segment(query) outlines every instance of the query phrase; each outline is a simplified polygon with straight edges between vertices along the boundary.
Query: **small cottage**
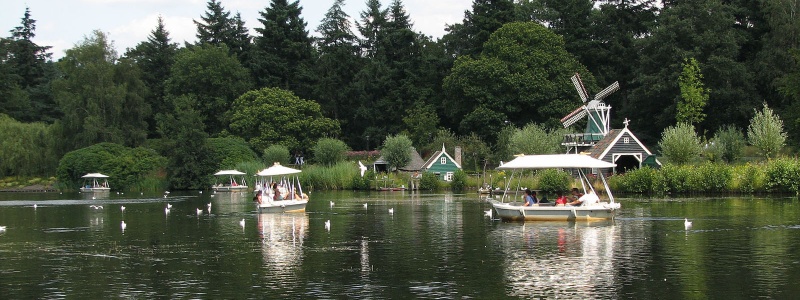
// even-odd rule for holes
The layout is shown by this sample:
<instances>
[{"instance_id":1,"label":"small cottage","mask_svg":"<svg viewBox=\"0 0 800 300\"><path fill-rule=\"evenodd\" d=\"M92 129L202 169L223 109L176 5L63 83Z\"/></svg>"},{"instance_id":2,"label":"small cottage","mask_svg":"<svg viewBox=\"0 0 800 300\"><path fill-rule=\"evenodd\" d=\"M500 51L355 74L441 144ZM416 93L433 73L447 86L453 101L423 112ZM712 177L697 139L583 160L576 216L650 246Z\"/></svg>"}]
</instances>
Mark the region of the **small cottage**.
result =
<instances>
[{"instance_id":1,"label":"small cottage","mask_svg":"<svg viewBox=\"0 0 800 300\"><path fill-rule=\"evenodd\" d=\"M422 169L426 172L433 173L442 180L448 181L452 181L454 173L458 170L462 169L461 164L461 147L455 147L455 159L446 152L444 145L443 144L442 150L435 152L424 164Z\"/></svg>"},{"instance_id":2,"label":"small cottage","mask_svg":"<svg viewBox=\"0 0 800 300\"><path fill-rule=\"evenodd\" d=\"M644 165L648 165L647 159L652 166L660 166L661 164L628 128L626 123L625 128L610 130L607 135L587 150L591 157L616 164L614 171L615 174L623 173L627 170L631 170L640 168Z\"/></svg>"},{"instance_id":3,"label":"small cottage","mask_svg":"<svg viewBox=\"0 0 800 300\"><path fill-rule=\"evenodd\" d=\"M423 166L424 162L418 152L414 147L409 147L409 154L411 159L409 163L402 167L398 168L398 171L409 172L416 172L421 171ZM378 173L385 172L394 171L389 169L388 162L383 158L385 157L381 156L373 163L373 170Z\"/></svg>"}]
</instances>

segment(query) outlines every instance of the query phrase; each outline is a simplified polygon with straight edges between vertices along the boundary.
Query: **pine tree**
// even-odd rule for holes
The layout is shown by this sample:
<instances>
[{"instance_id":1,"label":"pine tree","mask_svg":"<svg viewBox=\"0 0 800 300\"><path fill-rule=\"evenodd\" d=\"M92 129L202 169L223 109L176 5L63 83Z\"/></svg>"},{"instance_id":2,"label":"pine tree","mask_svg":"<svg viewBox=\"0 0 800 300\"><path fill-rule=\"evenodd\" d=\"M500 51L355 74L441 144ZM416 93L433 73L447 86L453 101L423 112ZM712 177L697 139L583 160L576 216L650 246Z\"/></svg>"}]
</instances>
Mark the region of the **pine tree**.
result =
<instances>
[{"instance_id":1,"label":"pine tree","mask_svg":"<svg viewBox=\"0 0 800 300\"><path fill-rule=\"evenodd\" d=\"M207 10L204 16L201 17L202 22L193 21L197 27L197 36L199 44L206 43L217 45L224 43L230 47L230 43L233 39L235 28L234 20L230 16L230 12L225 10L221 3L216 0L209 0L207 4Z\"/></svg>"},{"instance_id":2,"label":"pine tree","mask_svg":"<svg viewBox=\"0 0 800 300\"><path fill-rule=\"evenodd\" d=\"M490 35L505 24L515 20L515 7L513 1L509 0L473 0L472 11L466 11L463 23L450 25L447 28L448 33L442 38L447 45L448 52L454 55L469 55L474 57L481 53L484 43L488 40Z\"/></svg>"},{"instance_id":3,"label":"pine tree","mask_svg":"<svg viewBox=\"0 0 800 300\"><path fill-rule=\"evenodd\" d=\"M368 0L367 5L367 9L360 14L361 22L356 23L356 26L363 38L361 45L362 50L365 56L371 58L375 58L378 54L378 44L384 29L382 28L386 25L388 16L388 10L384 9L381 9L381 4L379 0Z\"/></svg>"},{"instance_id":4,"label":"pine tree","mask_svg":"<svg viewBox=\"0 0 800 300\"><path fill-rule=\"evenodd\" d=\"M278 87L292 91L303 98L309 98L311 94L310 84L312 80L310 69L313 61L313 51L311 39L305 29L306 23L301 16L302 9L299 5L299 0L289 3L285 0L272 0L270 6L260 13L261 17L259 20L264 28L255 28L259 35L254 38L256 50L252 52L251 61L251 70L259 87Z\"/></svg>"},{"instance_id":5,"label":"pine tree","mask_svg":"<svg viewBox=\"0 0 800 300\"><path fill-rule=\"evenodd\" d=\"M360 67L358 53L357 38L352 31L349 17L342 9L345 0L336 0L327 13L317 29L321 36L317 40L319 57L315 66L318 79L315 89L318 100L326 113L335 120L346 120L353 117L353 111L347 107L353 107L353 83L355 74Z\"/></svg>"}]
</instances>

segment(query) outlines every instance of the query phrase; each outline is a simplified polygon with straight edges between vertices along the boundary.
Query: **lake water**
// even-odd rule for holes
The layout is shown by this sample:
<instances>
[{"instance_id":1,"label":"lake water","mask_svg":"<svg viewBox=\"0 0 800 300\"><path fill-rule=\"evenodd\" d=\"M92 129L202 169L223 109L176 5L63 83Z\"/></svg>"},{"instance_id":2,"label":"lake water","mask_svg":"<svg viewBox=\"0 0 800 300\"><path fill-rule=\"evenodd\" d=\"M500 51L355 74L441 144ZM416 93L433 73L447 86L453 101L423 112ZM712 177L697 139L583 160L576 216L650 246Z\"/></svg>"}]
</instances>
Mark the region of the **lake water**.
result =
<instances>
[{"instance_id":1,"label":"lake water","mask_svg":"<svg viewBox=\"0 0 800 300\"><path fill-rule=\"evenodd\" d=\"M795 198L620 199L623 208L614 221L596 222L503 223L484 216L490 205L474 194L433 194L402 192L315 192L305 214L254 214L250 194L172 192L167 199L160 194L110 195L93 200L91 195L47 193L0 193L0 226L8 226L0 236L0 297L6 299L31 298L67 298L90 299L113 298L402 298L579 298L674 299L691 298L749 299L756 298L796 298L800 293L800 202ZM684 217L693 221L692 229L684 229ZM195 213L212 202L211 212ZM164 212L167 203L174 205L168 214ZM93 209L90 205L103 205L103 209ZM324 226L330 219L330 231Z\"/></svg>"}]
</instances>

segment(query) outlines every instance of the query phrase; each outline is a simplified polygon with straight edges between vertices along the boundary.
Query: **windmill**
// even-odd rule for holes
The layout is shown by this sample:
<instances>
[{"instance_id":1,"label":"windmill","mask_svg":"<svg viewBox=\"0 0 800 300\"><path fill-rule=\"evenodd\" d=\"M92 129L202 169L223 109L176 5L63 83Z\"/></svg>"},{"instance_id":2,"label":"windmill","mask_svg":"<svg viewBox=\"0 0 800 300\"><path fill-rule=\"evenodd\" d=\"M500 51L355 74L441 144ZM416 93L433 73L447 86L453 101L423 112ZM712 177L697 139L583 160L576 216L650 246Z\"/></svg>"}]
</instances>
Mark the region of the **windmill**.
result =
<instances>
[{"instance_id":1,"label":"windmill","mask_svg":"<svg viewBox=\"0 0 800 300\"><path fill-rule=\"evenodd\" d=\"M588 116L588 120L585 132L583 135L583 140L590 143L598 141L608 134L610 125L610 112L611 106L607 106L602 100L606 97L619 89L619 83L615 82L598 93L590 100L578 73L576 73L571 79L583 103L584 104L561 119L562 124L566 128Z\"/></svg>"}]
</instances>

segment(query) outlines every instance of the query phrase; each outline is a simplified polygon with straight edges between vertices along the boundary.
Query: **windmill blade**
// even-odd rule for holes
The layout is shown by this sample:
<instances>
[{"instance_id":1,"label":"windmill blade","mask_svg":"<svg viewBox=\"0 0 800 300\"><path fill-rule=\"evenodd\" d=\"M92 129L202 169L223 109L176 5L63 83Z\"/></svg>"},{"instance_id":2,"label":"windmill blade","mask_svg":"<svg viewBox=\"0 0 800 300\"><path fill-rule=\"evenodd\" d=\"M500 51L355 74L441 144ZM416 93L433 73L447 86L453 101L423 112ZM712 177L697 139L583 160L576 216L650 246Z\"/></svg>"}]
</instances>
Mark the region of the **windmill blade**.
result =
<instances>
[{"instance_id":1,"label":"windmill blade","mask_svg":"<svg viewBox=\"0 0 800 300\"><path fill-rule=\"evenodd\" d=\"M566 128L587 116L588 112L587 114L586 106L581 106L572 112L561 119L562 124Z\"/></svg>"},{"instance_id":2,"label":"windmill blade","mask_svg":"<svg viewBox=\"0 0 800 300\"><path fill-rule=\"evenodd\" d=\"M577 91L582 101L582 102L586 102L588 99L588 94L585 89L580 78L578 73L577 73L571 77L571 80Z\"/></svg>"},{"instance_id":3,"label":"windmill blade","mask_svg":"<svg viewBox=\"0 0 800 300\"><path fill-rule=\"evenodd\" d=\"M619 82L615 82L609 86L595 95L595 100L601 100L603 99L612 93L618 90L619 90Z\"/></svg>"}]
</instances>

